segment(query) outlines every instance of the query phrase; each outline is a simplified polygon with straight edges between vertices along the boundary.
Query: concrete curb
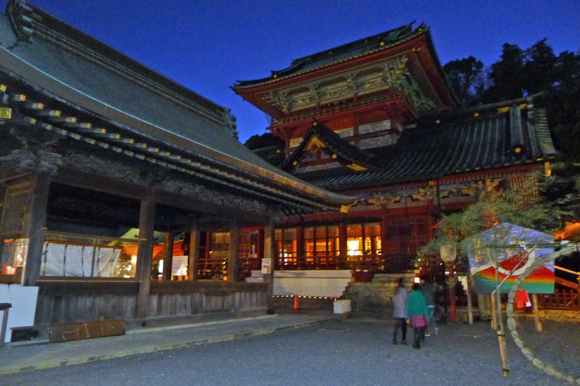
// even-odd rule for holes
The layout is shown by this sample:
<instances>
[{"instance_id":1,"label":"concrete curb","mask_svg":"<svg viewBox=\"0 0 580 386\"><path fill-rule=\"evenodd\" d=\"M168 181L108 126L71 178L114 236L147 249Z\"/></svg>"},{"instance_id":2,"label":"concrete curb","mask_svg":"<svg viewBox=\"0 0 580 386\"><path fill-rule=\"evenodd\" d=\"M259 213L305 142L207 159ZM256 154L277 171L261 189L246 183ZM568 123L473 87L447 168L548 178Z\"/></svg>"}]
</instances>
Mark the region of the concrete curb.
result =
<instances>
[{"instance_id":1,"label":"concrete curb","mask_svg":"<svg viewBox=\"0 0 580 386\"><path fill-rule=\"evenodd\" d=\"M303 328L322 323L333 318L324 319L269 328L260 328L247 332L236 333L201 339L195 339L174 344L150 345L144 345L134 349L122 350L117 351L111 354L97 356L81 357L65 361L44 363L36 366L14 367L0 370L0 375L5 375L25 372L27 371L40 370L82 364L98 361L151 353L168 350L183 348L191 346L230 341L243 338L270 334L279 331ZM229 321L217 321L213 322L199 323L204 325L223 324ZM257 318L244 318L244 320L252 320ZM272 317L276 315L269 315L265 317ZM176 328L182 326L175 326ZM160 330L161 328L155 328Z\"/></svg>"},{"instance_id":2,"label":"concrete curb","mask_svg":"<svg viewBox=\"0 0 580 386\"><path fill-rule=\"evenodd\" d=\"M277 313L272 315L266 315L253 317L249 317L239 318L227 320L219 320L207 322L203 322L187 324L179 325L168 326L158 327L146 328L131 330L127 330L126 333L127 335L134 334L147 333L161 331L182 329L185 328L199 327L213 325L226 324L236 322L255 320L265 319L279 316Z\"/></svg>"}]
</instances>

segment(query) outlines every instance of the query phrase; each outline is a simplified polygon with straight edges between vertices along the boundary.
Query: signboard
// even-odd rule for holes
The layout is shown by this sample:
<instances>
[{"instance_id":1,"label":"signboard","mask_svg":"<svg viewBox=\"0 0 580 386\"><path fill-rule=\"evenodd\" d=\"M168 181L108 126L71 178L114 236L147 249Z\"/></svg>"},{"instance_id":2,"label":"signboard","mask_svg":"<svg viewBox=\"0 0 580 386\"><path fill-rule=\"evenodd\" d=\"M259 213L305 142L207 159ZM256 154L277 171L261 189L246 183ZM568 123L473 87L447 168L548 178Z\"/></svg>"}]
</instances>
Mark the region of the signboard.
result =
<instances>
[{"instance_id":1,"label":"signboard","mask_svg":"<svg viewBox=\"0 0 580 386\"><path fill-rule=\"evenodd\" d=\"M188 273L188 256L173 256L172 261L172 276L186 276Z\"/></svg>"},{"instance_id":2,"label":"signboard","mask_svg":"<svg viewBox=\"0 0 580 386\"><path fill-rule=\"evenodd\" d=\"M271 265L272 259L270 258L263 258L262 260L261 273L264 274L270 274L271 272Z\"/></svg>"},{"instance_id":3,"label":"signboard","mask_svg":"<svg viewBox=\"0 0 580 386\"><path fill-rule=\"evenodd\" d=\"M534 248L534 244L550 244L554 242L554 236L549 234L507 223L503 223L482 233L482 244L494 240L489 244L503 245L503 248L479 248L472 256L468 256L471 273L475 283L474 288L477 293L490 293L494 291L498 284L496 280L496 263L499 283L512 273L500 289L500 293L508 293L517 277L521 274L538 259L554 252L554 248L538 247ZM533 293L554 293L555 270L553 261L549 261L537 269L521 283L520 289ZM495 238L499 239L496 243Z\"/></svg>"}]
</instances>

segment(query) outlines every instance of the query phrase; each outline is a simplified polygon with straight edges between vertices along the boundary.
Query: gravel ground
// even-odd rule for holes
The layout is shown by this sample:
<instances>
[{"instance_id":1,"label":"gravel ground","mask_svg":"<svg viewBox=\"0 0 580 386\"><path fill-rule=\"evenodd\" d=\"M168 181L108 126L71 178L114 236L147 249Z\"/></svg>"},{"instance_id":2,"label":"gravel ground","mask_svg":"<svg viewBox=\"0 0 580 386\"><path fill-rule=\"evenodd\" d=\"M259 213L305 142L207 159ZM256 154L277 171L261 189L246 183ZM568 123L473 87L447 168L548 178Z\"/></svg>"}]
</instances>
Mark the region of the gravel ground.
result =
<instances>
[{"instance_id":1,"label":"gravel ground","mask_svg":"<svg viewBox=\"0 0 580 386\"><path fill-rule=\"evenodd\" d=\"M528 361L511 339L507 339L510 375L506 377L502 373L497 336L486 321L470 325L461 323L440 325L438 335L429 337L420 351L409 346L391 345L392 322L357 318L338 322L331 322L302 329L280 331L273 334L225 342L197 346L61 368L4 376L0 380L1 386L38 385L46 386L87 385L96 386L161 384L173 385L286 385L290 386L321 385L402 385L497 385L556 386L569 384L550 376L539 370ZM546 324L546 331L535 344L548 355L560 346L552 341L568 342L567 336L574 331ZM565 366L579 366L573 357Z\"/></svg>"},{"instance_id":2,"label":"gravel ground","mask_svg":"<svg viewBox=\"0 0 580 386\"><path fill-rule=\"evenodd\" d=\"M543 331L538 333L535 329L535 325L529 317L522 320L518 320L518 326L517 331L525 345L547 364L554 366L555 368L565 374L580 378L580 326L576 323L565 322L543 321Z\"/></svg>"}]
</instances>

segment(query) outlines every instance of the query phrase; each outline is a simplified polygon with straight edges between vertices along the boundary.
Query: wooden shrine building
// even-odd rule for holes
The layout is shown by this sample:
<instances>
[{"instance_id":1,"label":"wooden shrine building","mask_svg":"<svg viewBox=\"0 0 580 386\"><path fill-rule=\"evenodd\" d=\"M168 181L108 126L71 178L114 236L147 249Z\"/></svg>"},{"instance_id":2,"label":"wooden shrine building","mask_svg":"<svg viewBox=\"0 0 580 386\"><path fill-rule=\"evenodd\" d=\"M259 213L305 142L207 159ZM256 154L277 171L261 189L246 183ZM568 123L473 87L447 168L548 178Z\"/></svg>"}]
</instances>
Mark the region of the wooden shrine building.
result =
<instances>
[{"instance_id":1,"label":"wooden shrine building","mask_svg":"<svg viewBox=\"0 0 580 386\"><path fill-rule=\"evenodd\" d=\"M351 197L322 190L276 168L254 155L238 141L235 120L230 111L152 70L23 0L9 0L5 14L0 16L0 255L1 267L0 286L38 287L34 325L39 326L107 319L130 319L185 315L216 310L265 310L268 305L268 282L244 282L251 269L260 269L261 257L272 257L275 220L283 216L336 210L353 202Z\"/></svg>"},{"instance_id":2,"label":"wooden shrine building","mask_svg":"<svg viewBox=\"0 0 580 386\"><path fill-rule=\"evenodd\" d=\"M543 169L555 152L548 129L545 112L530 98L471 108L458 109L435 51L429 28L423 24L415 28L410 24L294 60L288 68L271 72L270 76L261 79L237 82L231 89L272 118L269 130L284 141L284 146L269 152L257 152L283 170L319 187L358 198L356 204L337 212L287 216L277 229L277 270L346 269L354 270L356 280L369 280L375 272L399 273L412 271L415 253L433 237L434 227L442 214L460 210L477 201L484 192L494 189L519 189L535 170Z\"/></svg>"}]
</instances>

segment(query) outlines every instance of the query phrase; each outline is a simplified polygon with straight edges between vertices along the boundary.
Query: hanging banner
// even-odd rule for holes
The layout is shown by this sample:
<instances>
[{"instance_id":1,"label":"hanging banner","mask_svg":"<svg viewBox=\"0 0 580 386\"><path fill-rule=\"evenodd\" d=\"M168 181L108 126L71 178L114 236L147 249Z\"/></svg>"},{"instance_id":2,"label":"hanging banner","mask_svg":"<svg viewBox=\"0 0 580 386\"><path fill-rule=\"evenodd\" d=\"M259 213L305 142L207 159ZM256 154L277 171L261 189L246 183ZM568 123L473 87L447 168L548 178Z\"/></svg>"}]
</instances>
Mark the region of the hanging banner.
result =
<instances>
[{"instance_id":1,"label":"hanging banner","mask_svg":"<svg viewBox=\"0 0 580 386\"><path fill-rule=\"evenodd\" d=\"M549 244L554 242L554 236L549 234L507 223L503 223L482 233L482 245L486 244L490 246L494 244L499 245L510 246L505 248L478 248L472 256L468 256L471 274L474 280L474 290L478 293L492 293L498 285L494 261L497 261L497 270L499 282L501 282L513 271L511 275L500 288L500 293L508 293L517 277L521 274L538 259L554 252L554 247L533 247L534 244ZM536 269L520 286L520 289L532 293L554 293L555 270L553 260ZM498 239L497 243L494 239Z\"/></svg>"}]
</instances>

